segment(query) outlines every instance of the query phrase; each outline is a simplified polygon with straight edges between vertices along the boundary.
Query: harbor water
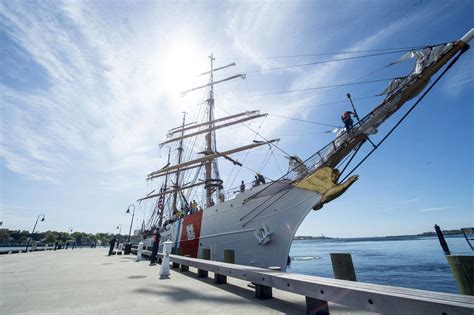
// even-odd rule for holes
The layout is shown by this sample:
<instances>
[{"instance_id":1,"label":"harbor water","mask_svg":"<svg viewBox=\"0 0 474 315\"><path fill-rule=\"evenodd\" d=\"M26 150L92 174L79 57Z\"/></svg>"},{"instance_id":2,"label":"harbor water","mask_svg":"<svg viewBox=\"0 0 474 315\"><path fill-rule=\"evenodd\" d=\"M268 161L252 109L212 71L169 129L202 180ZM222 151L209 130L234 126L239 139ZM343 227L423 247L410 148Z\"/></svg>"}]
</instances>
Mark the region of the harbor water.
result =
<instances>
[{"instance_id":1,"label":"harbor water","mask_svg":"<svg viewBox=\"0 0 474 315\"><path fill-rule=\"evenodd\" d=\"M397 240L335 240L331 239L317 240L294 240L290 252L291 264L287 270L289 272L328 277L333 277L330 253L351 253L358 281L363 282L451 293L459 293L454 279L447 261L436 237L414 237L409 239ZM454 237L445 237L452 254L473 254L466 241L461 235Z\"/></svg>"}]
</instances>

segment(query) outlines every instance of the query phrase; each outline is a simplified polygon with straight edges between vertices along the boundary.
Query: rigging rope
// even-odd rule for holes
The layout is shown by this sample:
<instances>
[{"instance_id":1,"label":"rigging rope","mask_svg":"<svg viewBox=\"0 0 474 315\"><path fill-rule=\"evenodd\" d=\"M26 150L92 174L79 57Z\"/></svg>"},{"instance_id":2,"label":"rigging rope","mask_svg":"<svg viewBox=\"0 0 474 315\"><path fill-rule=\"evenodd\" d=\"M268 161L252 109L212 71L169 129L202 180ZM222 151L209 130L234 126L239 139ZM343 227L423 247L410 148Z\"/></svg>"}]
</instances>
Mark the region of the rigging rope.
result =
<instances>
[{"instance_id":1,"label":"rigging rope","mask_svg":"<svg viewBox=\"0 0 474 315\"><path fill-rule=\"evenodd\" d=\"M357 82L353 81L341 84L330 85L326 86L321 86L306 88L290 90L279 91L260 94L250 95L246 95L234 97L226 98L222 98L220 99L228 100L235 99L248 98L266 96L276 95L283 94L299 92L322 89L339 87L356 85L373 83L386 82L387 82L397 78L396 77L394 78L388 78L373 80L363 81L359 81Z\"/></svg>"},{"instance_id":2,"label":"rigging rope","mask_svg":"<svg viewBox=\"0 0 474 315\"><path fill-rule=\"evenodd\" d=\"M283 66L270 68L252 70L244 71L243 72L247 74L251 73L255 73L269 71L279 70L298 67L302 67L315 65L335 62L351 60L358 59L373 57L404 52L408 51L406 50L397 50L399 51L384 52L372 54L357 56L341 58L334 59L330 60L318 61L300 64Z\"/></svg>"},{"instance_id":3,"label":"rigging rope","mask_svg":"<svg viewBox=\"0 0 474 315\"><path fill-rule=\"evenodd\" d=\"M246 57L228 58L234 60L249 60L270 59L275 59L296 58L316 56L331 55L345 54L362 53L382 51L389 51L393 50L404 51L409 51L415 49L419 49L425 47L425 45L423 46L402 47L396 48L386 48L378 49L358 50L346 51L334 52L314 53L302 54L292 55L272 56L250 57Z\"/></svg>"},{"instance_id":4,"label":"rigging rope","mask_svg":"<svg viewBox=\"0 0 474 315\"><path fill-rule=\"evenodd\" d=\"M263 140L268 141L269 141L268 139L263 136L258 132L254 130L246 124L244 123L240 123L244 126L250 130L255 134L263 139ZM288 156L290 156L290 154L285 151L274 143L272 142L268 144L272 146L273 146L279 150L283 153ZM216 104L215 105L220 108L227 113L230 114L228 111Z\"/></svg>"},{"instance_id":5,"label":"rigging rope","mask_svg":"<svg viewBox=\"0 0 474 315\"><path fill-rule=\"evenodd\" d=\"M280 115L272 114L268 114L268 115L285 119L298 121L308 123L325 126L328 127L338 128L341 126L336 126L334 125L317 122L300 119L291 117L288 117Z\"/></svg>"}]
</instances>

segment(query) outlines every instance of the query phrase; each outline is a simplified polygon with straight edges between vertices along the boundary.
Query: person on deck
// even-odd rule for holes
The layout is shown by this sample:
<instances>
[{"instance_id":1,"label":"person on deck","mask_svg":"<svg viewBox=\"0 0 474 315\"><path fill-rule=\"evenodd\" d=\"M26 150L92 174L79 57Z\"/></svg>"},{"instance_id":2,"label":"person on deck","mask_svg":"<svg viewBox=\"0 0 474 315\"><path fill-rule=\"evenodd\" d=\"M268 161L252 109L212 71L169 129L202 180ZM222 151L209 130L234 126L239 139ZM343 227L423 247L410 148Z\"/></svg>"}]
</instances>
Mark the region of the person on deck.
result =
<instances>
[{"instance_id":1,"label":"person on deck","mask_svg":"<svg viewBox=\"0 0 474 315\"><path fill-rule=\"evenodd\" d=\"M115 236L110 240L109 245L110 245L109 250L108 256L111 256L113 252L113 250L115 246L116 240Z\"/></svg>"},{"instance_id":2,"label":"person on deck","mask_svg":"<svg viewBox=\"0 0 474 315\"><path fill-rule=\"evenodd\" d=\"M245 192L245 187L246 189L244 181L242 179L240 187L240 191L241 193Z\"/></svg>"},{"instance_id":3,"label":"person on deck","mask_svg":"<svg viewBox=\"0 0 474 315\"><path fill-rule=\"evenodd\" d=\"M350 111L346 111L342 113L341 118L345 126L345 128L348 133L352 131L353 127L353 121L351 116L357 117L355 113Z\"/></svg>"},{"instance_id":4,"label":"person on deck","mask_svg":"<svg viewBox=\"0 0 474 315\"><path fill-rule=\"evenodd\" d=\"M265 180L264 176L258 173L257 172L257 176L259 180L260 184L265 184Z\"/></svg>"},{"instance_id":5,"label":"person on deck","mask_svg":"<svg viewBox=\"0 0 474 315\"><path fill-rule=\"evenodd\" d=\"M158 231L159 230L155 230L152 238L153 239L152 250L150 258L150 264L148 265L155 265L157 260L157 255L160 241L160 237L161 237Z\"/></svg>"},{"instance_id":6,"label":"person on deck","mask_svg":"<svg viewBox=\"0 0 474 315\"><path fill-rule=\"evenodd\" d=\"M255 175L254 187L255 187L260 185L260 180L258 176L259 175Z\"/></svg>"}]
</instances>

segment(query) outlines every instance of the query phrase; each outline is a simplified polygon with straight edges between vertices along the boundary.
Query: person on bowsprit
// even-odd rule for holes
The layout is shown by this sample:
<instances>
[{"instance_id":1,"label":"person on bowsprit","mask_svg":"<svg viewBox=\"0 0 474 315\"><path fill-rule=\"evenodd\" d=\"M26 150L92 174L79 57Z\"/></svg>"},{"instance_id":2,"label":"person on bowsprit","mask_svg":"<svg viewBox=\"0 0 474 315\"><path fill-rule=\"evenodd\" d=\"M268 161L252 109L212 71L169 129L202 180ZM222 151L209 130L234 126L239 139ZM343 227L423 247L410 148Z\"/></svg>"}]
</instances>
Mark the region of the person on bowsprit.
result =
<instances>
[{"instance_id":1,"label":"person on bowsprit","mask_svg":"<svg viewBox=\"0 0 474 315\"><path fill-rule=\"evenodd\" d=\"M353 121L351 116L357 117L357 116L354 112L348 111L346 111L342 113L341 118L345 126L345 128L348 133L352 131L353 127Z\"/></svg>"}]
</instances>

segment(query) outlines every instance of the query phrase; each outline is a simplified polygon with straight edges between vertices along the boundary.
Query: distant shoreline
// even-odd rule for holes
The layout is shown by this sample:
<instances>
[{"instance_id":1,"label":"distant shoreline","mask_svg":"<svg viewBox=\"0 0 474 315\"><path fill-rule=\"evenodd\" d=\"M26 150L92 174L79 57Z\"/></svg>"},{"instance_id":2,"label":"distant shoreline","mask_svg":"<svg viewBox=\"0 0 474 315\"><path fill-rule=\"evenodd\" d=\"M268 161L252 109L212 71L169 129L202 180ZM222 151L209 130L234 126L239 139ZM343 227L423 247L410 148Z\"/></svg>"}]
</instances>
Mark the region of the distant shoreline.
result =
<instances>
[{"instance_id":1,"label":"distant shoreline","mask_svg":"<svg viewBox=\"0 0 474 315\"><path fill-rule=\"evenodd\" d=\"M376 241L397 240L412 239L417 238L432 237L436 237L436 232L423 232L423 233L412 235L383 236L362 237L342 238L337 237L315 236L295 236L292 240L318 240L351 241ZM445 237L462 235L462 232L459 230L444 230L443 233Z\"/></svg>"}]
</instances>

